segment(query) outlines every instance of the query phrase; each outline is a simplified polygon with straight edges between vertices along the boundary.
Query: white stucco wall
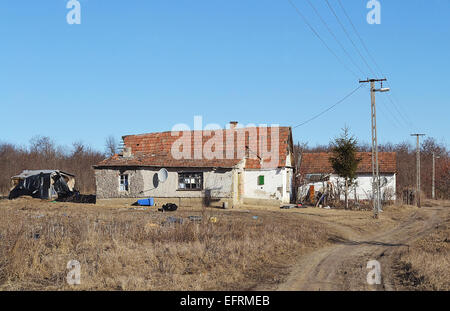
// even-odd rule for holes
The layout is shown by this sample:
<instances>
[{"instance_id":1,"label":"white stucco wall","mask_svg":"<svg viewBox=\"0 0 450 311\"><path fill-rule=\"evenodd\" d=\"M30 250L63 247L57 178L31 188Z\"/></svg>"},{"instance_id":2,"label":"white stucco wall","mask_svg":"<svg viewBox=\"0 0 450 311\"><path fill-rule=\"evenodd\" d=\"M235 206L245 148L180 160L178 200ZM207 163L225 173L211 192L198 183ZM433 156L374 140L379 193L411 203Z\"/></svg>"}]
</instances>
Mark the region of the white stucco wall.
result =
<instances>
[{"instance_id":1,"label":"white stucco wall","mask_svg":"<svg viewBox=\"0 0 450 311\"><path fill-rule=\"evenodd\" d=\"M244 170L244 197L254 199L274 199L282 201L284 203L289 203L291 198L292 190L292 168L276 168L278 169L262 170ZM264 185L258 185L258 176L264 176Z\"/></svg>"},{"instance_id":2,"label":"white stucco wall","mask_svg":"<svg viewBox=\"0 0 450 311\"><path fill-rule=\"evenodd\" d=\"M369 200L372 195L372 175L366 174L368 175L359 175L356 181L357 185L356 186L356 195L359 200ZM391 200L395 200L396 184L396 174L380 174L381 190L382 196L386 192L391 191L393 195ZM349 193L349 197L354 200L355 192L353 187ZM331 176L335 184L339 178L336 176ZM344 195L341 195L341 199L344 200L345 199ZM340 179L340 184L343 183L343 179Z\"/></svg>"},{"instance_id":3,"label":"white stucco wall","mask_svg":"<svg viewBox=\"0 0 450 311\"><path fill-rule=\"evenodd\" d=\"M370 200L372 195L372 174L359 174L356 180L356 196L358 200ZM387 191L392 193L391 199L394 200L396 199L396 174L380 174L380 180L382 185L385 185L381 189L382 196ZM315 191L321 191L326 183L322 182L316 182L314 183L310 183L302 187L301 192L302 195L305 195L311 185L314 185ZM330 176L330 180L333 184L335 188L338 183L344 186L344 180L333 174ZM349 188L349 198L354 201L355 195L354 187ZM341 192L340 200L344 200L345 198L344 194ZM383 182L385 179L386 183Z\"/></svg>"}]
</instances>

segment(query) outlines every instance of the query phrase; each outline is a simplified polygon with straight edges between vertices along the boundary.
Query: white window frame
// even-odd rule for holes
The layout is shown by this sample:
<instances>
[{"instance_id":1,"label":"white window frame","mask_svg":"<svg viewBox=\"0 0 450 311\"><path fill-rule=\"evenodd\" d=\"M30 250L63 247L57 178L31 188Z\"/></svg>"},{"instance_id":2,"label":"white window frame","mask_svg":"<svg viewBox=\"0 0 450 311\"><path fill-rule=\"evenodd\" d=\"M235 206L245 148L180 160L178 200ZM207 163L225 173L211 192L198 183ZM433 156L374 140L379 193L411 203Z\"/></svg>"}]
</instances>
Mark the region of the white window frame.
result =
<instances>
[{"instance_id":1,"label":"white window frame","mask_svg":"<svg viewBox=\"0 0 450 311\"><path fill-rule=\"evenodd\" d=\"M119 191L124 192L128 192L129 190L129 174L120 174L119 177Z\"/></svg>"}]
</instances>

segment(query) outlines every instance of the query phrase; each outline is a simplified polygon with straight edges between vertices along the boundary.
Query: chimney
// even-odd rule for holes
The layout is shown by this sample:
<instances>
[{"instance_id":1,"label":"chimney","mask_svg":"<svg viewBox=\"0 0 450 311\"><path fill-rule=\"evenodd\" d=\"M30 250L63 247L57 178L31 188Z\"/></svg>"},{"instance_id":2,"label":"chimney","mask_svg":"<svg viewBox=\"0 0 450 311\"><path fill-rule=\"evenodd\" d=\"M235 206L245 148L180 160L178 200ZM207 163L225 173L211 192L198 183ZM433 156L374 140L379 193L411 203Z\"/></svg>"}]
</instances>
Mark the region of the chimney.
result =
<instances>
[{"instance_id":1,"label":"chimney","mask_svg":"<svg viewBox=\"0 0 450 311\"><path fill-rule=\"evenodd\" d=\"M132 151L131 147L125 147L123 148L122 157L127 158L128 158L132 157Z\"/></svg>"},{"instance_id":2,"label":"chimney","mask_svg":"<svg viewBox=\"0 0 450 311\"><path fill-rule=\"evenodd\" d=\"M238 121L230 121L230 129L235 129L238 123Z\"/></svg>"}]
</instances>

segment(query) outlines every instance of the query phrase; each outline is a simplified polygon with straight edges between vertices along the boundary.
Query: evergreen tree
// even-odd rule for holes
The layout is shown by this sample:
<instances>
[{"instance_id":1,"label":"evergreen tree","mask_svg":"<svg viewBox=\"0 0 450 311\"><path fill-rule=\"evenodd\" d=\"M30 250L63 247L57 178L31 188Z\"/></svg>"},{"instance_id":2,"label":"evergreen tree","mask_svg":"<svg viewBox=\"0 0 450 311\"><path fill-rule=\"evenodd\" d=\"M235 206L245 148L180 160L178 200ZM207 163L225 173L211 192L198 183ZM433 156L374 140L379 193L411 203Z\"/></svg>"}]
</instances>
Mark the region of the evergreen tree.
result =
<instances>
[{"instance_id":1,"label":"evergreen tree","mask_svg":"<svg viewBox=\"0 0 450 311\"><path fill-rule=\"evenodd\" d=\"M341 135L335 139L330 143L332 148L332 155L329 160L335 173L345 180L345 208L348 209L348 191L349 187L353 184L355 179L358 165L361 160L360 158L357 158L357 140L352 136L350 136L348 127L345 127Z\"/></svg>"}]
</instances>

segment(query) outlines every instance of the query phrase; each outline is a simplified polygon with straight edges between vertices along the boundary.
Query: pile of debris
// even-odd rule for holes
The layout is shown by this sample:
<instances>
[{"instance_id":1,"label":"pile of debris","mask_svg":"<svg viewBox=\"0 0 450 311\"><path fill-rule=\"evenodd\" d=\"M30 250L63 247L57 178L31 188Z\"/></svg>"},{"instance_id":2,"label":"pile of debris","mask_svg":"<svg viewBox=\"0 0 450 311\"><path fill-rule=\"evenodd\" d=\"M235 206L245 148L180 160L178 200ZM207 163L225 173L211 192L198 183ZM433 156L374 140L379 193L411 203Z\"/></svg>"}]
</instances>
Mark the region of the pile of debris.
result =
<instances>
[{"instance_id":1,"label":"pile of debris","mask_svg":"<svg viewBox=\"0 0 450 311\"><path fill-rule=\"evenodd\" d=\"M71 195L67 196L59 197L55 201L64 202L80 203L91 204L95 204L96 202L96 195L85 195L81 194L77 191L73 191Z\"/></svg>"},{"instance_id":2,"label":"pile of debris","mask_svg":"<svg viewBox=\"0 0 450 311\"><path fill-rule=\"evenodd\" d=\"M307 207L302 204L304 203L299 203L295 204L288 204L280 206L280 209L286 209L301 208L305 208Z\"/></svg>"}]
</instances>

